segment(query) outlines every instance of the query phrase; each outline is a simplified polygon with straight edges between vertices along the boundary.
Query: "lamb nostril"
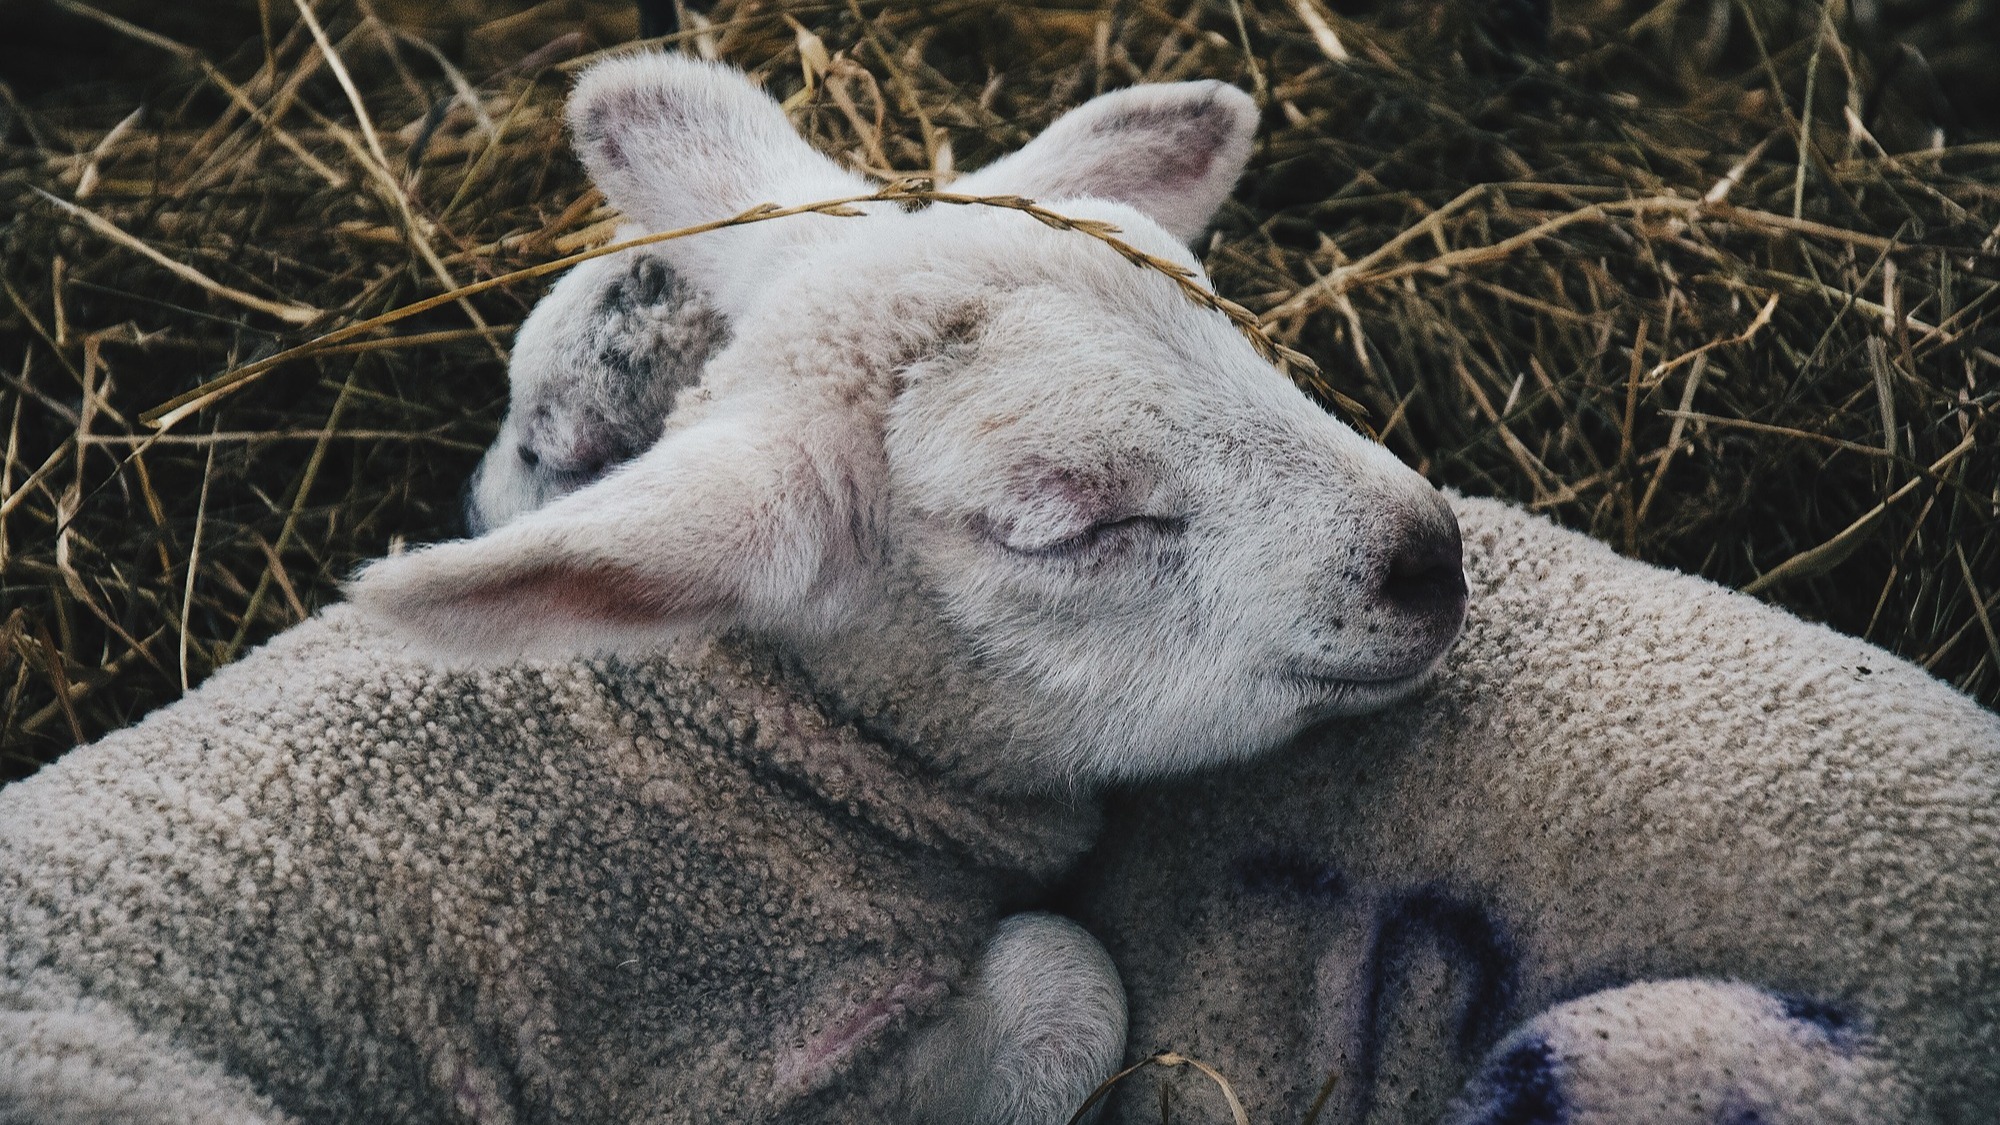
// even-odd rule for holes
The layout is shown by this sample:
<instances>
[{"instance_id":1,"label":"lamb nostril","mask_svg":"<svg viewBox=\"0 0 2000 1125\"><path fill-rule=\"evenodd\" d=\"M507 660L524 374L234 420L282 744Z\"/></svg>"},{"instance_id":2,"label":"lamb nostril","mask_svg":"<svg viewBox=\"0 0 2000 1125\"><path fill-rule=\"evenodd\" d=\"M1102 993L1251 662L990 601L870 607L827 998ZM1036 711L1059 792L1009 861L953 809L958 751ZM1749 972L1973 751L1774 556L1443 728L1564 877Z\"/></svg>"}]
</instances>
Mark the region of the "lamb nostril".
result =
<instances>
[{"instance_id":1,"label":"lamb nostril","mask_svg":"<svg viewBox=\"0 0 2000 1125\"><path fill-rule=\"evenodd\" d=\"M1394 606L1407 612L1423 614L1438 614L1462 612L1467 591L1463 571L1460 537L1455 522L1448 527L1410 536L1392 558L1381 588L1384 598Z\"/></svg>"},{"instance_id":2,"label":"lamb nostril","mask_svg":"<svg viewBox=\"0 0 2000 1125\"><path fill-rule=\"evenodd\" d=\"M524 443L517 446L518 457L525 466L531 469L539 466L541 459L540 455L528 445Z\"/></svg>"}]
</instances>

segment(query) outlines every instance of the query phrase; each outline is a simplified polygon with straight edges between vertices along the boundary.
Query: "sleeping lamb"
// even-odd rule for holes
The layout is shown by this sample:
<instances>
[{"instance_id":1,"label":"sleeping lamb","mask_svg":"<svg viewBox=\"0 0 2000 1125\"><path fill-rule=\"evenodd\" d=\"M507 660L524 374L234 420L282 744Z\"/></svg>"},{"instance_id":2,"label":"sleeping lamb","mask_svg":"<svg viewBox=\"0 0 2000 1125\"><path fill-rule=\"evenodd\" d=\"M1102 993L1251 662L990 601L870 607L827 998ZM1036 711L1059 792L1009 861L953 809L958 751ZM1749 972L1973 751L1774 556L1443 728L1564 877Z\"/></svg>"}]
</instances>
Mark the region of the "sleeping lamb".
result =
<instances>
[{"instance_id":1,"label":"sleeping lamb","mask_svg":"<svg viewBox=\"0 0 2000 1125\"><path fill-rule=\"evenodd\" d=\"M1421 685L1457 632L1464 608L1456 529L1441 497L1386 453L1323 416L1218 315L1095 241L1005 210L886 208L862 218L788 218L671 243L670 262L742 330L678 404L656 446L615 472L483 537L389 557L360 574L351 601L292 630L179 703L0 792L0 1121L1060 1121L1122 1050L1122 999L1103 953L1075 927L1043 915L1000 919L1089 845L1099 785L1256 754L1320 719L1382 706ZM569 115L583 160L617 206L660 229L777 202L850 193L858 182L804 146L775 104L733 71L675 58L639 56L600 64L580 82ZM1255 116L1240 92L1200 83L1125 96L1094 130L1110 160L1172 147L1159 180L1070 211L1111 221L1148 253L1195 264L1162 225L1220 200L1240 169Z\"/></svg>"},{"instance_id":2,"label":"sleeping lamb","mask_svg":"<svg viewBox=\"0 0 2000 1125\"><path fill-rule=\"evenodd\" d=\"M1114 799L1106 845L1075 884L1074 908L1109 945L1130 991L1134 1051L1181 1050L1221 1066L1263 1121L1300 1120L1325 1089L1321 1122L1601 1123L1955 1122L1989 1120L2000 1094L2000 720L1896 657L1700 581L1623 560L1597 543L1501 503L1454 497L1474 596L1466 635L1433 691L1385 714L1340 720L1246 773L1138 790ZM1084 106L1023 152L961 182L965 192L1126 196L1171 167L1156 156L1105 165L1086 125L1128 91ZM1177 1120L1222 1120L1220 1100L1196 1080ZM1188 196L1178 232L1196 234L1216 199ZM1154 1119L1153 1097L1130 1088L1119 1102L1132 1121Z\"/></svg>"}]
</instances>

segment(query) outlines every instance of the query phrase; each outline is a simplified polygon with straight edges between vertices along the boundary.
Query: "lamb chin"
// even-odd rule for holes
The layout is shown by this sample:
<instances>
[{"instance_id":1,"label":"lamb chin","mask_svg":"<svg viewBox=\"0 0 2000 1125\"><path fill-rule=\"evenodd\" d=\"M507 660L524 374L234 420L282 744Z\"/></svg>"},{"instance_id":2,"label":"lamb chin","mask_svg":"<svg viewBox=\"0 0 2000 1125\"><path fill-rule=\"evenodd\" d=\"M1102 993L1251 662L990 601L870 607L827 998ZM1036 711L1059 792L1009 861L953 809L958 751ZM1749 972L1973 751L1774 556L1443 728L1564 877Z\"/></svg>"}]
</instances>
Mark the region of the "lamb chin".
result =
<instances>
[{"instance_id":1,"label":"lamb chin","mask_svg":"<svg viewBox=\"0 0 2000 1125\"><path fill-rule=\"evenodd\" d=\"M1292 679L1308 697L1301 707L1303 721L1308 724L1331 718L1363 714L1385 708L1418 692L1432 681L1443 659L1441 655L1417 671L1404 675L1380 679L1353 679L1295 674Z\"/></svg>"}]
</instances>

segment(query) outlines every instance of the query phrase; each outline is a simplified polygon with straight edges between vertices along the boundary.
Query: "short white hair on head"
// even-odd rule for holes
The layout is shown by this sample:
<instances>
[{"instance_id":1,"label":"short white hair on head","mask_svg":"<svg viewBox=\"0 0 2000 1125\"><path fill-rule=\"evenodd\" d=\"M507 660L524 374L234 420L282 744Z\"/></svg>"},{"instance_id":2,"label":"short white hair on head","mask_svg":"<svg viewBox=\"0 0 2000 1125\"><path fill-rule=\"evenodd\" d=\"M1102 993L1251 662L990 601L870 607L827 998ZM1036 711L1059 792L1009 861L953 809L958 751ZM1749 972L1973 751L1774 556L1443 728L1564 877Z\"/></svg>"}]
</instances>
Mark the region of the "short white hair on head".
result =
<instances>
[{"instance_id":1,"label":"short white hair on head","mask_svg":"<svg viewBox=\"0 0 2000 1125\"><path fill-rule=\"evenodd\" d=\"M727 337L724 317L705 294L675 271L664 248L653 247L586 262L565 275L534 310L517 337L511 365L509 412L467 490L465 513L468 531L478 535L583 486L649 447L709 356ZM1258 114L1241 90L1212 81L1134 87L1105 94L1065 114L1022 149L956 181L954 191L965 194L1026 196L1058 204L1084 198L1121 202L1139 209L1184 243L1199 237L1227 198L1249 153ZM866 190L862 180L816 159L772 171L764 196L791 205ZM751 195L706 181L697 191L718 207L748 206ZM725 118L747 135L770 132L769 115L754 106ZM680 221L697 212L690 208L660 210L660 221ZM619 239L643 234L644 227L627 226ZM790 140L771 134L779 151L791 148Z\"/></svg>"},{"instance_id":2,"label":"short white hair on head","mask_svg":"<svg viewBox=\"0 0 2000 1125\"><path fill-rule=\"evenodd\" d=\"M534 309L517 334L509 366L509 405L500 429L468 485L465 514L468 531L479 535L591 482L651 447L684 391L697 384L708 358L728 339L727 325L701 294L659 254L643 248L585 261L564 275ZM629 226L620 239L640 233Z\"/></svg>"}]
</instances>

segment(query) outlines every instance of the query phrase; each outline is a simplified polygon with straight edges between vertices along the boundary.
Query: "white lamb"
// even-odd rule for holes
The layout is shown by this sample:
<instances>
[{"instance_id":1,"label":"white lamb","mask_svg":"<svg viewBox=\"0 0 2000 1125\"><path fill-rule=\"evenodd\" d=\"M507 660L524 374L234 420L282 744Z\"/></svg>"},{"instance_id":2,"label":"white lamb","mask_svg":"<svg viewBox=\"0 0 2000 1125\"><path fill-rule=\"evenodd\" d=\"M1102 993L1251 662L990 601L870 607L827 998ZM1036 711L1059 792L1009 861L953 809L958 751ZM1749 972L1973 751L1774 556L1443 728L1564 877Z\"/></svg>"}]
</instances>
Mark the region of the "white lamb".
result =
<instances>
[{"instance_id":1,"label":"white lamb","mask_svg":"<svg viewBox=\"0 0 2000 1125\"><path fill-rule=\"evenodd\" d=\"M1257 753L1319 719L1387 704L1421 684L1456 633L1464 609L1456 530L1442 498L1390 456L1323 416L1220 317L1100 243L1010 211L944 208L764 224L674 243L670 261L741 328L647 453L603 479L485 536L390 557L361 574L352 601L292 630L179 703L0 792L0 1121L1060 1121L1121 1052L1123 1010L1115 974L1086 935L1049 916L1000 916L1070 864L1093 834L1095 786ZM775 105L734 71L643 55L599 65L582 80L570 111L580 152L611 200L659 230L789 197L846 193L856 182L802 144ZM1199 83L1124 96L1093 134L1119 158L1175 150L1124 202L1071 201L1150 253L1194 264L1151 214L1173 222L1188 198L1220 199L1239 170L1254 116L1241 93Z\"/></svg>"},{"instance_id":2,"label":"white lamb","mask_svg":"<svg viewBox=\"0 0 2000 1125\"><path fill-rule=\"evenodd\" d=\"M1109 946L1130 990L1134 1053L1173 1048L1213 1062L1232 1078L1259 1120L1300 1120L1331 1078L1322 1122L1603 1123L1961 1122L1991 1120L2000 1095L2000 720L1902 660L1700 581L1623 560L1599 544L1503 504L1455 497L1473 595L1467 632L1432 692L1384 714L1338 721L1255 768L1116 798L1106 844L1076 884L1075 910ZM1061 125L1023 156L975 174L964 190L1041 194L1089 180L1097 148L1053 145ZM1178 232L1196 233L1218 199L1189 196ZM1157 166L1136 160L1098 193L1117 196ZM1153 1120L1153 1098L1130 1091L1119 1102L1130 1121ZM1182 1118L1221 1119L1214 1092ZM1065 119L1074 131L1110 98Z\"/></svg>"}]
</instances>

